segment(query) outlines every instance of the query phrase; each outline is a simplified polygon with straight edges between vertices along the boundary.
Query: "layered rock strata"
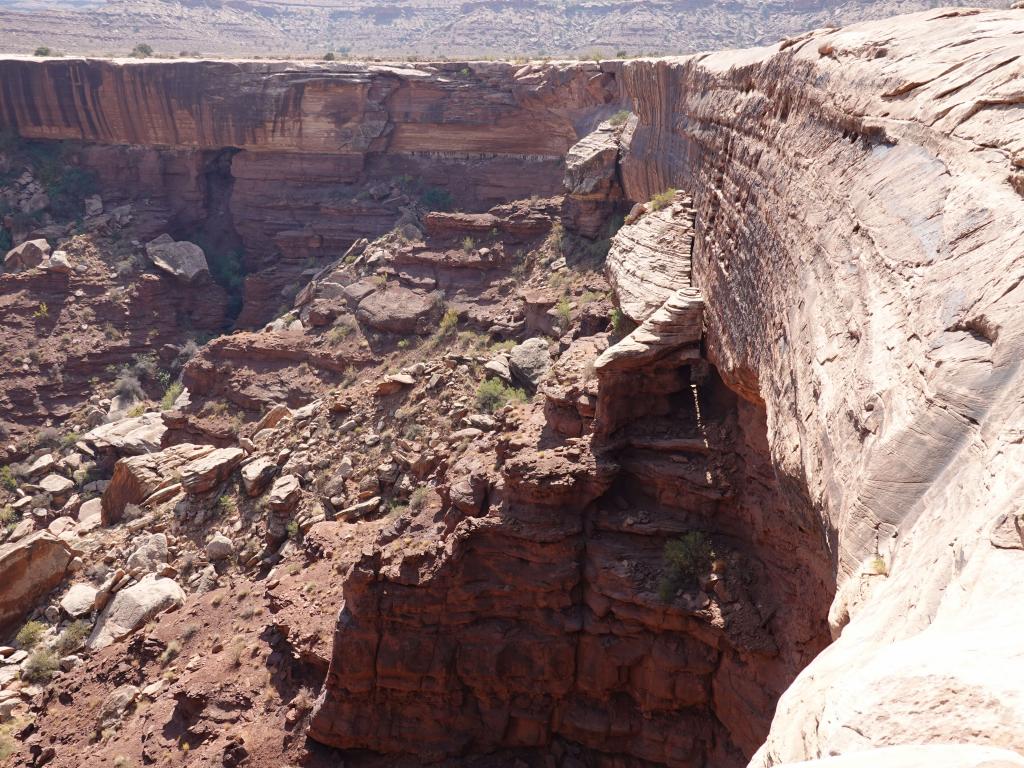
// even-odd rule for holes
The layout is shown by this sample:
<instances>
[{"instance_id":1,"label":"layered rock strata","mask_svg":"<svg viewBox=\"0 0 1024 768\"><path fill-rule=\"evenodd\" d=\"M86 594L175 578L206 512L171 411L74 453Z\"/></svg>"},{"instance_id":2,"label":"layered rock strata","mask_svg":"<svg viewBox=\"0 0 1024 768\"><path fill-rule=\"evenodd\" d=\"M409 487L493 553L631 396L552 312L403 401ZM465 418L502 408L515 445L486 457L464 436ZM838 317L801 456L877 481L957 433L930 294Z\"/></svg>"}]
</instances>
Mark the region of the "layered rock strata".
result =
<instances>
[{"instance_id":1,"label":"layered rock strata","mask_svg":"<svg viewBox=\"0 0 1024 768\"><path fill-rule=\"evenodd\" d=\"M558 193L566 151L618 107L620 94L615 74L593 62L521 66L503 63L377 65L223 62L132 63L76 59L40 61L0 60L0 127L13 128L25 139L63 139L82 143L77 161L98 173L106 199L138 198L136 218L143 233L155 237L169 220L171 236L188 241L199 229L228 249L240 245L250 274L245 293L250 306L241 316L243 326L266 322L281 301L275 295L288 284L304 282L301 271L311 259L340 256L358 238L376 236L394 227L405 207L422 200L431 205L476 211L512 199Z\"/></svg>"},{"instance_id":2,"label":"layered rock strata","mask_svg":"<svg viewBox=\"0 0 1024 768\"><path fill-rule=\"evenodd\" d=\"M1014 681L1024 678L1011 605L1024 553L1015 522L1019 514L1021 313L1024 204L1020 196L1022 37L1024 14L952 9L808 34L772 48L669 61L628 63L621 75L636 104L621 170L627 196L641 201L671 185L692 193L698 222L693 271L707 301L708 353L725 380L752 407L765 407L772 467L784 490L810 499L813 525L825 539L841 586L830 614L836 641L810 665L781 699L768 740L752 764L762 766L896 745L919 744L997 747L1021 753L1022 698Z\"/></svg>"}]
</instances>

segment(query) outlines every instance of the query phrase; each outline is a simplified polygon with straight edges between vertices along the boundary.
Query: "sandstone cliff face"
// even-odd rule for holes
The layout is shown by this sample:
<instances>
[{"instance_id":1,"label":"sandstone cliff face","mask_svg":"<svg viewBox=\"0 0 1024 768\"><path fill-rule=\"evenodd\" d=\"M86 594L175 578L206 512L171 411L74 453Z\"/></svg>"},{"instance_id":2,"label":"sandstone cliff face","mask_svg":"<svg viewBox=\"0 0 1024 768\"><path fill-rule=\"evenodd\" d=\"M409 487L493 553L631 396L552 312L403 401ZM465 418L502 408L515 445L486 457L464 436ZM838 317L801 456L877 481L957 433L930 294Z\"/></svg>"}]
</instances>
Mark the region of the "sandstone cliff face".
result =
<instances>
[{"instance_id":1,"label":"sandstone cliff face","mask_svg":"<svg viewBox=\"0 0 1024 768\"><path fill-rule=\"evenodd\" d=\"M98 172L106 200L133 199L139 222L152 221L152 237L169 224L175 238L189 240L199 229L226 249L242 248L249 277L241 325L258 325L274 316L282 287L304 282L300 272L313 260L338 257L358 238L376 236L394 227L410 202L432 194L463 210L480 210L511 199L559 193L565 152L619 106L620 94L616 77L594 62L522 66L496 62L397 66L222 62L133 63L76 59L45 61L0 60L0 127L14 128L22 138L71 140L82 144L79 163Z\"/></svg>"},{"instance_id":2,"label":"sandstone cliff face","mask_svg":"<svg viewBox=\"0 0 1024 768\"><path fill-rule=\"evenodd\" d=\"M1024 551L1019 532L1021 383L1024 217L1021 177L1021 41L1024 17L1020 12L939 11L804 36L774 48L627 65L621 74L637 115L626 131L622 176L627 196L640 201L672 185L692 193L698 222L692 269L707 302L708 354L733 390L766 410L772 463L783 487L807 489L841 583L830 617L838 640L809 666L782 698L767 742L752 765L769 765L880 746L916 743L964 743L1022 750L1022 700L1015 681L1024 678L1012 606Z\"/></svg>"}]
</instances>

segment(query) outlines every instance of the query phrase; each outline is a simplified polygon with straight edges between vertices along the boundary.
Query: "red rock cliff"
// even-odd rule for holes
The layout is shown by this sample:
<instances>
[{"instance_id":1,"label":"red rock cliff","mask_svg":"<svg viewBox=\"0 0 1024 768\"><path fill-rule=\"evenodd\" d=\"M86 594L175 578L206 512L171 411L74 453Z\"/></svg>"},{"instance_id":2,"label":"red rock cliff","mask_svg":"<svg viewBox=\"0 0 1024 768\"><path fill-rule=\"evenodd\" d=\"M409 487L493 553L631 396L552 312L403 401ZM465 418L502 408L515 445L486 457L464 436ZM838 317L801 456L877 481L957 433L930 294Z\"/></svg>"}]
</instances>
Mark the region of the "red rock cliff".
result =
<instances>
[{"instance_id":1,"label":"red rock cliff","mask_svg":"<svg viewBox=\"0 0 1024 768\"><path fill-rule=\"evenodd\" d=\"M639 119L627 128L622 173L627 196L641 200L671 185L693 194L698 223L692 268L706 299L709 355L734 391L766 408L771 462L784 487L806 489L830 546L840 585L829 619L839 639L811 664L782 698L767 743L752 764L760 766L893 745L892 765L932 764L914 745L963 745L962 761L982 760L984 745L1024 752L1022 698L1006 681L1024 679L1020 653L1011 648L1016 622L1005 610L1006 591L1019 582L1021 559L1018 482L1020 455L1024 212L1021 138L1024 13L944 10L810 34L770 49L628 64L621 74Z\"/></svg>"}]
</instances>

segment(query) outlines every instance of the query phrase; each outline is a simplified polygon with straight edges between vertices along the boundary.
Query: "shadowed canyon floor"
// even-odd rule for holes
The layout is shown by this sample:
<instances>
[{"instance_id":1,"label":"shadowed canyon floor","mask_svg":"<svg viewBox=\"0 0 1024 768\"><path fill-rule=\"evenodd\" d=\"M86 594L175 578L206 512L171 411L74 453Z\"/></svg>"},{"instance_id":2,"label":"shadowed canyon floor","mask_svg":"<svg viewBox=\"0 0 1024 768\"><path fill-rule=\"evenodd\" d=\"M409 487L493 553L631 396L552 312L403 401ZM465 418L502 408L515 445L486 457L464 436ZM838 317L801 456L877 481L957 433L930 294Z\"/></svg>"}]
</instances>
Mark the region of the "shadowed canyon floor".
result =
<instances>
[{"instance_id":1,"label":"shadowed canyon floor","mask_svg":"<svg viewBox=\"0 0 1024 768\"><path fill-rule=\"evenodd\" d=\"M0 60L0 197L6 258L0 286L4 328L0 366L0 757L13 766L544 766L951 766L1024 765L1017 603L1024 546L1019 502L1021 287L1024 265L1023 12L945 9L801 35L768 48L657 60L515 65L500 63L388 65Z\"/></svg>"}]
</instances>

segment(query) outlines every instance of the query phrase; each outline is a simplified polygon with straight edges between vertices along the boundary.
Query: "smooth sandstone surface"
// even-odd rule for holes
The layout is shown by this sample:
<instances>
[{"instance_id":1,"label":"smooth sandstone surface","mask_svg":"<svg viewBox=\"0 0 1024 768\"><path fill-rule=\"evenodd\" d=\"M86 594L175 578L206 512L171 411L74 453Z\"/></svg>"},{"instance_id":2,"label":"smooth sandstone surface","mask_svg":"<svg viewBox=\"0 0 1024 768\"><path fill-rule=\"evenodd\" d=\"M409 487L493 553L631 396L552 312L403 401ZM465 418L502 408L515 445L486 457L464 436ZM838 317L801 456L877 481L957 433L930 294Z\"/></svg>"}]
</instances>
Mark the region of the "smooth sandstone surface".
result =
<instances>
[{"instance_id":1,"label":"smooth sandstone surface","mask_svg":"<svg viewBox=\"0 0 1024 768\"><path fill-rule=\"evenodd\" d=\"M998 531L1019 514L1024 410L1019 364L1024 352L1024 217L1020 83L1024 74L1024 12L938 10L834 31L820 31L772 48L626 65L622 74L638 117L626 132L622 172L627 196L641 201L671 185L692 192L698 225L693 260L695 279L705 296L709 355L732 388L766 407L772 461L787 486L806 487L838 570L838 603L857 593L852 610L837 603L830 612L838 640L813 661L782 697L767 741L750 765L766 766L890 745L963 743L1024 751L1024 693L1018 603L1024 547ZM865 590L848 588L874 553L876 542L889 574Z\"/></svg>"}]
</instances>

